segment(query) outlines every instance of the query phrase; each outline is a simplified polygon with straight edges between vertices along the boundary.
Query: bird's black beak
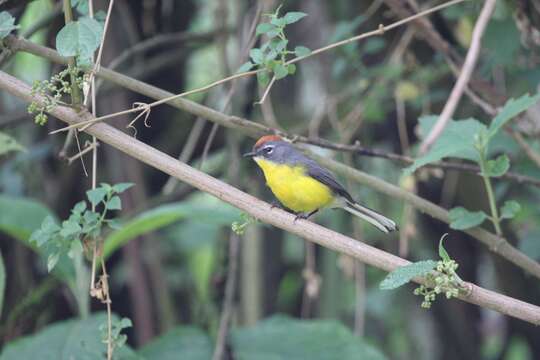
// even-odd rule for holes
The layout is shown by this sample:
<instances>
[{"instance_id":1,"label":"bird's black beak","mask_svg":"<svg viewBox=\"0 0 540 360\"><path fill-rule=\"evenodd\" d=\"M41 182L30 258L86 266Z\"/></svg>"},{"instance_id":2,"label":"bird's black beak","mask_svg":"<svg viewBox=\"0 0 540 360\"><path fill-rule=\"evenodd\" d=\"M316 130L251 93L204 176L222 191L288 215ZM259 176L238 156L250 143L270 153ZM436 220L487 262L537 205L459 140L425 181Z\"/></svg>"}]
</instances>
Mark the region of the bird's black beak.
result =
<instances>
[{"instance_id":1,"label":"bird's black beak","mask_svg":"<svg viewBox=\"0 0 540 360\"><path fill-rule=\"evenodd\" d=\"M256 155L256 152L250 152L243 154L243 157L252 157Z\"/></svg>"}]
</instances>

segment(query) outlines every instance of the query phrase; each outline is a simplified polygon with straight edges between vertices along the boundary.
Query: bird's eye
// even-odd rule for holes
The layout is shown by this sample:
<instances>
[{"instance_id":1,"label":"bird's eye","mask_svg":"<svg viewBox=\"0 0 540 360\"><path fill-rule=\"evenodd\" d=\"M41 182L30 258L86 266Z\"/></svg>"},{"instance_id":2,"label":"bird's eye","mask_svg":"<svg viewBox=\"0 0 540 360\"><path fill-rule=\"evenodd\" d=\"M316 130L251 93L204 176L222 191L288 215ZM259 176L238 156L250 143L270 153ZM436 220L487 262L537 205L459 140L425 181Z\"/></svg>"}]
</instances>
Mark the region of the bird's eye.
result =
<instances>
[{"instance_id":1,"label":"bird's eye","mask_svg":"<svg viewBox=\"0 0 540 360\"><path fill-rule=\"evenodd\" d=\"M274 147L272 146L268 146L263 149L266 154L271 154L273 151Z\"/></svg>"}]
</instances>

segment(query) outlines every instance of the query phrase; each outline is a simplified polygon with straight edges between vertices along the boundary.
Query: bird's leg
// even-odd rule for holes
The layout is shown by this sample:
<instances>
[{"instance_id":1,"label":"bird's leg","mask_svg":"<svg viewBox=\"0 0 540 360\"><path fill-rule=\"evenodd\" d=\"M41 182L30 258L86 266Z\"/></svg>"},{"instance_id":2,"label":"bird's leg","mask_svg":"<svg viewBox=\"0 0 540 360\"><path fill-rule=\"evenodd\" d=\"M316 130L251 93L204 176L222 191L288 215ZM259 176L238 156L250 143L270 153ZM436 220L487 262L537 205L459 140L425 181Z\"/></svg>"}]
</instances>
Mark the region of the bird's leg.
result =
<instances>
[{"instance_id":1,"label":"bird's leg","mask_svg":"<svg viewBox=\"0 0 540 360\"><path fill-rule=\"evenodd\" d=\"M295 218L294 221L294 222L299 219L307 219L313 215L318 212L319 209L316 209L311 212L307 213L301 212L297 213Z\"/></svg>"},{"instance_id":2,"label":"bird's leg","mask_svg":"<svg viewBox=\"0 0 540 360\"><path fill-rule=\"evenodd\" d=\"M278 208L284 210L286 210L278 201L274 200L271 202L271 206L270 209Z\"/></svg>"}]
</instances>

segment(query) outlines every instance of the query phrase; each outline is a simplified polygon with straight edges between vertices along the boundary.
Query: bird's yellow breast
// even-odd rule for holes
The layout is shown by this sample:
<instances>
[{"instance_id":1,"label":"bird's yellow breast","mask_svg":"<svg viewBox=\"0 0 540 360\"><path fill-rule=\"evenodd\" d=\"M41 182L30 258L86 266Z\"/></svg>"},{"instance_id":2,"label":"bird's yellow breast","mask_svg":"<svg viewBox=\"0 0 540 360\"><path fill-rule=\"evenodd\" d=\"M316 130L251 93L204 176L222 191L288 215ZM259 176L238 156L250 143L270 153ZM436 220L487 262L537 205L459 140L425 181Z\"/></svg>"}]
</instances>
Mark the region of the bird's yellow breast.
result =
<instances>
[{"instance_id":1,"label":"bird's yellow breast","mask_svg":"<svg viewBox=\"0 0 540 360\"><path fill-rule=\"evenodd\" d=\"M273 193L283 205L292 210L298 212L309 212L331 205L334 200L334 195L330 188L305 173L305 169L301 166L293 166L275 163L261 158L253 158L263 171L268 185Z\"/></svg>"}]
</instances>

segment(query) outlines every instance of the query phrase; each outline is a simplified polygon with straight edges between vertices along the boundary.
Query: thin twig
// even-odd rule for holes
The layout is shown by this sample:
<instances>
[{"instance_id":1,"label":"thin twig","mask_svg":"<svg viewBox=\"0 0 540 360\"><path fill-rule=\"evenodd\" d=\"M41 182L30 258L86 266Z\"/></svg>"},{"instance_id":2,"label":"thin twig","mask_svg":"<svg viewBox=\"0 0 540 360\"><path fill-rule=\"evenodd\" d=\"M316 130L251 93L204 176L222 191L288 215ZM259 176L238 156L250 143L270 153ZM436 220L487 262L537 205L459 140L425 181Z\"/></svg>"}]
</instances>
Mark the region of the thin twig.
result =
<instances>
[{"instance_id":1,"label":"thin twig","mask_svg":"<svg viewBox=\"0 0 540 360\"><path fill-rule=\"evenodd\" d=\"M475 67L481 48L481 40L496 4L496 0L486 0L484 4L474 28L470 46L464 63L459 76L445 105L441 114L435 124L421 144L419 150L420 154L425 153L433 144L441 134L454 113Z\"/></svg>"},{"instance_id":2,"label":"thin twig","mask_svg":"<svg viewBox=\"0 0 540 360\"><path fill-rule=\"evenodd\" d=\"M129 155L220 199L244 211L258 219L328 248L351 256L365 263L390 272L400 266L408 265L408 261L348 237L306 220L296 220L294 215L270 205L223 182L186 165L146 144L141 142L106 124L100 124L86 130L89 134ZM465 283L467 291L458 295L460 299L540 326L540 307L482 288L471 283ZM27 102L44 102L41 96L32 96L30 86L6 73L0 71L0 88ZM70 124L83 120L89 115L79 114L71 108L57 107L51 110L51 115ZM392 192L407 193L402 190L371 176L370 181L380 188L393 188ZM531 268L533 274L540 277L540 273ZM413 279L421 284L424 279ZM482 229L470 229L474 230L478 233ZM415 196L411 194L406 195L410 198ZM349 171L361 172L348 168Z\"/></svg>"}]
</instances>

